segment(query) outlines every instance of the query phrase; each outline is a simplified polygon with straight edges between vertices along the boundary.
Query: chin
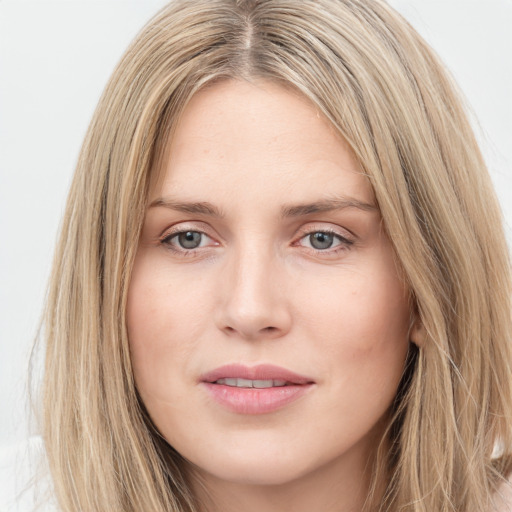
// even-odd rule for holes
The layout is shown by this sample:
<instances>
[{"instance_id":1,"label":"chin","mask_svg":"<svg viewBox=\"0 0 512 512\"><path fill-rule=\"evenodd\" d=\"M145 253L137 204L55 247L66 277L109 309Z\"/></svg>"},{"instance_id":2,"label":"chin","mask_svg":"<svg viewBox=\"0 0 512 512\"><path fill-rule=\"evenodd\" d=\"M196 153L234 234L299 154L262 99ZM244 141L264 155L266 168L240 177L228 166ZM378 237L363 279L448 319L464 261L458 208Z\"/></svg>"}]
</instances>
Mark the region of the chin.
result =
<instances>
[{"instance_id":1,"label":"chin","mask_svg":"<svg viewBox=\"0 0 512 512\"><path fill-rule=\"evenodd\" d=\"M192 472L201 475L208 475L216 479L240 485L263 486L280 486L297 480L306 475L314 472L324 464L322 460L308 460L296 453L287 455L280 447L272 452L268 450L258 450L250 453L242 451L237 454L232 452L215 455L211 451L207 460L201 456L194 460L190 460Z\"/></svg>"},{"instance_id":2,"label":"chin","mask_svg":"<svg viewBox=\"0 0 512 512\"><path fill-rule=\"evenodd\" d=\"M207 468L200 469L200 473L206 471L216 478L233 484L255 486L277 486L284 485L299 479L309 471L305 470L300 471L297 467L293 465L274 464L264 466L258 462L254 463L246 461L240 464L219 465L210 472Z\"/></svg>"}]
</instances>

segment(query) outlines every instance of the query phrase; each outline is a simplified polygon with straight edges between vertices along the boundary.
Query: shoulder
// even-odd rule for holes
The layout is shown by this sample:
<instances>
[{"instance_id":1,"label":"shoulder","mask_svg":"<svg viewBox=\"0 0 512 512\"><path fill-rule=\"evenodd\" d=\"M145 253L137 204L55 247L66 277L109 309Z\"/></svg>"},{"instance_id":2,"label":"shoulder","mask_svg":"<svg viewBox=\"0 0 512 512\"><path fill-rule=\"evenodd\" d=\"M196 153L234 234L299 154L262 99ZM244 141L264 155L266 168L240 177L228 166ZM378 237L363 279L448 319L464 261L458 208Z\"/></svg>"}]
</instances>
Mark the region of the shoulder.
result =
<instances>
[{"instance_id":1,"label":"shoulder","mask_svg":"<svg viewBox=\"0 0 512 512\"><path fill-rule=\"evenodd\" d=\"M49 499L51 488L50 482L45 469L45 462L43 442L39 436L34 436L23 442L14 445L0 446L0 511L5 512L57 512L57 508Z\"/></svg>"}]
</instances>

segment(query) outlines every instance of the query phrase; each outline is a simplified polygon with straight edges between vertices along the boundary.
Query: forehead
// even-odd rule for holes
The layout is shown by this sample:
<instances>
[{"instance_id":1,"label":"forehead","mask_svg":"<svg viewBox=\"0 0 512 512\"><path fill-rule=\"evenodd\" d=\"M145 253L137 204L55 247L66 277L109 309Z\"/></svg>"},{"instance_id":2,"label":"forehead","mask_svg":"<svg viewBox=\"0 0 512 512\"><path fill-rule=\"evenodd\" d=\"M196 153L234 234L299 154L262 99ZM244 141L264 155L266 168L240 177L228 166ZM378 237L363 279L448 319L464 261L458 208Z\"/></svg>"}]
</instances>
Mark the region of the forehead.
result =
<instances>
[{"instance_id":1,"label":"forehead","mask_svg":"<svg viewBox=\"0 0 512 512\"><path fill-rule=\"evenodd\" d=\"M168 194L183 196L187 199L222 200L235 201L238 196L246 201L251 197L266 200L292 199L296 201L308 201L313 196L350 195L366 201L373 201L373 193L368 180L362 173L358 162L347 143L307 99L295 91L267 81L251 83L232 80L214 84L198 92L191 100L183 112L172 138L166 146L160 185L153 190L152 198Z\"/></svg>"}]
</instances>

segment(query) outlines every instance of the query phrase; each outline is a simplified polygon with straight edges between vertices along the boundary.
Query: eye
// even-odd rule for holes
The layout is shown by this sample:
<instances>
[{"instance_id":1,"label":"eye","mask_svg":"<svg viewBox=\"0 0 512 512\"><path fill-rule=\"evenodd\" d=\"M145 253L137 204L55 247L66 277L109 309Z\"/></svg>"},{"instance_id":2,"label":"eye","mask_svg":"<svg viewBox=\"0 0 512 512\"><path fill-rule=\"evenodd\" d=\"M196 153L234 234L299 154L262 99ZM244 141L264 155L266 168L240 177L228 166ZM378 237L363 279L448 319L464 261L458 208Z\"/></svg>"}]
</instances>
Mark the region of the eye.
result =
<instances>
[{"instance_id":1,"label":"eye","mask_svg":"<svg viewBox=\"0 0 512 512\"><path fill-rule=\"evenodd\" d=\"M308 235L308 241L311 246L316 249L321 250L327 249L332 247L333 243L336 241L334 233L320 232L316 232Z\"/></svg>"},{"instance_id":2,"label":"eye","mask_svg":"<svg viewBox=\"0 0 512 512\"><path fill-rule=\"evenodd\" d=\"M191 230L170 233L161 240L161 243L176 251L191 251L203 247L211 245L217 245L214 241L203 232Z\"/></svg>"},{"instance_id":3,"label":"eye","mask_svg":"<svg viewBox=\"0 0 512 512\"><path fill-rule=\"evenodd\" d=\"M353 241L349 240L341 235L332 231L326 230L319 230L317 231L309 232L299 240L298 244L304 247L312 249L316 251L324 251L328 252L329 248L334 251L346 249L353 244Z\"/></svg>"},{"instance_id":4,"label":"eye","mask_svg":"<svg viewBox=\"0 0 512 512\"><path fill-rule=\"evenodd\" d=\"M196 231L189 231L183 232L178 234L173 237L182 248L187 249L194 249L200 246L202 239L203 234Z\"/></svg>"}]
</instances>

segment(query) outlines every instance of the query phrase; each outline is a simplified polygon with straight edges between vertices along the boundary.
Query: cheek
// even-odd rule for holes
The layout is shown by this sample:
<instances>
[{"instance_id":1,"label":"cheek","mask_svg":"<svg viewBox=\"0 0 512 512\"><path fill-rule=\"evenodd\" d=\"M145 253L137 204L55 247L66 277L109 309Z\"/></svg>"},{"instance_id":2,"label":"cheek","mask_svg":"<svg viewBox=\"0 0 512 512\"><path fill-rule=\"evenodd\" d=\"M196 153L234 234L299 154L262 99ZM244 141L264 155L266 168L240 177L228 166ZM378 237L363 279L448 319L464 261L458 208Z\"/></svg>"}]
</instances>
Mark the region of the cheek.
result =
<instances>
[{"instance_id":1,"label":"cheek","mask_svg":"<svg viewBox=\"0 0 512 512\"><path fill-rule=\"evenodd\" d=\"M182 367L189 361L202 327L200 317L194 313L199 309L204 310L207 306L200 302L200 297L205 295L196 286L192 288L196 293L186 288L187 283L178 275L170 275L165 263L161 264L158 259L148 257L140 250L136 258L129 287L126 316L130 351L136 384L142 395L147 393L164 398L165 391L176 384L173 380L176 374L174 369Z\"/></svg>"},{"instance_id":2,"label":"cheek","mask_svg":"<svg viewBox=\"0 0 512 512\"><path fill-rule=\"evenodd\" d=\"M390 339L400 339L407 336L409 313L408 297L405 287L393 274L379 273L365 274L355 271L346 271L332 279L319 280L315 275L315 281L303 286L304 292L300 300L304 321L309 321L312 328L331 333L328 337L341 339L348 338L361 350L372 350L375 345Z\"/></svg>"},{"instance_id":3,"label":"cheek","mask_svg":"<svg viewBox=\"0 0 512 512\"><path fill-rule=\"evenodd\" d=\"M340 279L331 279L328 284L317 279L316 284L306 287L309 292L302 297L303 320L309 330L308 338L316 341L318 348L316 352L320 365L320 358L331 362L328 377L340 389L352 389L355 397L359 396L362 400L366 400L365 393L391 398L394 394L402 373L409 344L408 335L410 313L406 288L389 266L382 270L376 263L374 272L360 272L355 270L344 272Z\"/></svg>"}]
</instances>

